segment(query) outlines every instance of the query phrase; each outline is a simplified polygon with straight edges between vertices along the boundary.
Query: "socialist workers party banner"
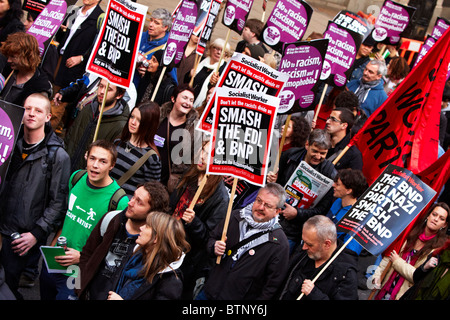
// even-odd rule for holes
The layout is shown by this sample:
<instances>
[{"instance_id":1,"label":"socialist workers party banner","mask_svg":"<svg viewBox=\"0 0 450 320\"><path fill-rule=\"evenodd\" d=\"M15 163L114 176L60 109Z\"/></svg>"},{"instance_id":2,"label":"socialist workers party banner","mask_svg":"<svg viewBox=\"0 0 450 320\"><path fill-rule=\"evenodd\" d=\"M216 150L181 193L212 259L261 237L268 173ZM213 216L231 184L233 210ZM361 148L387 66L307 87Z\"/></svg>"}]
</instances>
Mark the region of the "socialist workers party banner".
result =
<instances>
[{"instance_id":1,"label":"socialist workers party banner","mask_svg":"<svg viewBox=\"0 0 450 320\"><path fill-rule=\"evenodd\" d=\"M40 56L43 57L46 49L45 42L52 38L59 28L65 17L67 9L67 3L63 0L53 0L46 6L45 6L39 15L33 23L27 32L27 33L32 35L38 40Z\"/></svg>"},{"instance_id":2,"label":"socialist workers party banner","mask_svg":"<svg viewBox=\"0 0 450 320\"><path fill-rule=\"evenodd\" d=\"M198 41L196 51L198 55L202 56L207 46L208 41L210 40L215 21L219 13L222 0L211 0L209 10L207 13L207 18L204 27L201 31Z\"/></svg>"},{"instance_id":3,"label":"socialist workers party banner","mask_svg":"<svg viewBox=\"0 0 450 320\"><path fill-rule=\"evenodd\" d=\"M331 21L329 21L327 29L324 34L324 38L329 40L327 51L320 78L322 80L326 83L335 87L344 87L352 73L353 67L360 44L362 43L363 35L360 34L346 28L342 27Z\"/></svg>"},{"instance_id":4,"label":"socialist workers party banner","mask_svg":"<svg viewBox=\"0 0 450 320\"><path fill-rule=\"evenodd\" d=\"M314 109L315 105L313 103L315 99L317 88L329 40L327 39L319 39L306 42L300 42L285 44L281 61L280 62L279 71L283 72L289 75L289 79L280 95L281 101L278 113L288 114Z\"/></svg>"},{"instance_id":5,"label":"socialist workers party banner","mask_svg":"<svg viewBox=\"0 0 450 320\"><path fill-rule=\"evenodd\" d=\"M268 161L272 134L275 121L277 105L279 104L279 98L268 95L262 92L256 92L250 90L223 88L216 88L216 112L213 120L212 143L207 169L207 174L226 175L245 180L252 184L261 186L265 184L268 167Z\"/></svg>"},{"instance_id":6,"label":"socialist workers party banner","mask_svg":"<svg viewBox=\"0 0 450 320\"><path fill-rule=\"evenodd\" d=\"M296 42L301 40L308 27L313 10L309 4L301 0L278 0L275 5L260 35L260 40L261 40L276 51L281 53L285 43Z\"/></svg>"},{"instance_id":7,"label":"socialist workers party banner","mask_svg":"<svg viewBox=\"0 0 450 320\"><path fill-rule=\"evenodd\" d=\"M356 145L363 155L363 172L370 185L389 163L406 168L416 174L431 165L438 158L439 128L442 96L447 76L450 59L450 28L444 34L386 100L366 121L362 128L357 132L348 145Z\"/></svg>"},{"instance_id":8,"label":"socialist workers party banner","mask_svg":"<svg viewBox=\"0 0 450 320\"><path fill-rule=\"evenodd\" d=\"M246 21L252 6L254 0L227 0L226 6L224 11L222 23L227 27L241 35L244 28L245 22Z\"/></svg>"},{"instance_id":9,"label":"socialist workers party banner","mask_svg":"<svg viewBox=\"0 0 450 320\"><path fill-rule=\"evenodd\" d=\"M0 99L0 186L5 178L7 171L15 145L24 114L24 108L7 102Z\"/></svg>"},{"instance_id":10,"label":"socialist workers party banner","mask_svg":"<svg viewBox=\"0 0 450 320\"><path fill-rule=\"evenodd\" d=\"M169 35L163 57L163 65L174 67L178 67L183 58L185 49L195 25L198 9L195 1L187 0L183 0L182 4L177 12L175 20L173 22Z\"/></svg>"},{"instance_id":11,"label":"socialist workers party banner","mask_svg":"<svg viewBox=\"0 0 450 320\"><path fill-rule=\"evenodd\" d=\"M434 196L437 193L424 183L410 171L406 169L392 165L389 165L376 180L357 201L342 218L336 225L338 232L345 232L349 234L368 251L375 256L383 252L389 245L411 222L428 204Z\"/></svg>"},{"instance_id":12,"label":"socialist workers party banner","mask_svg":"<svg viewBox=\"0 0 450 320\"><path fill-rule=\"evenodd\" d=\"M417 8L415 8L392 1L386 0L383 5L374 26L372 33L373 39L378 42L395 45L399 42L404 32L411 20Z\"/></svg>"},{"instance_id":13,"label":"socialist workers party banner","mask_svg":"<svg viewBox=\"0 0 450 320\"><path fill-rule=\"evenodd\" d=\"M301 161L299 165L286 183L285 188L287 196L286 202L292 206L298 208L305 209L314 207L332 187L334 181L318 172L304 161Z\"/></svg>"},{"instance_id":14,"label":"socialist workers party banner","mask_svg":"<svg viewBox=\"0 0 450 320\"><path fill-rule=\"evenodd\" d=\"M230 88L250 90L254 92L264 93L271 96L278 96L283 90L285 84L289 78L287 74L276 70L261 62L246 55L239 53L235 53L226 66L220 77L216 87L225 87ZM213 93L204 110L197 125L197 129L211 134L211 131L215 109L214 110L215 93Z\"/></svg>"},{"instance_id":15,"label":"socialist workers party banner","mask_svg":"<svg viewBox=\"0 0 450 320\"><path fill-rule=\"evenodd\" d=\"M87 70L109 80L113 84L121 87L128 88L133 78L136 62L136 52L139 47L140 37L135 35L140 35L142 32L148 7L126 0L110 0L102 27L94 47L93 53L90 57L87 66Z\"/></svg>"},{"instance_id":16,"label":"socialist workers party banner","mask_svg":"<svg viewBox=\"0 0 450 320\"><path fill-rule=\"evenodd\" d=\"M360 16L352 12L345 10L339 12L333 20L333 22L342 27L346 28L364 36L363 40L372 32L373 27L367 20Z\"/></svg>"}]
</instances>

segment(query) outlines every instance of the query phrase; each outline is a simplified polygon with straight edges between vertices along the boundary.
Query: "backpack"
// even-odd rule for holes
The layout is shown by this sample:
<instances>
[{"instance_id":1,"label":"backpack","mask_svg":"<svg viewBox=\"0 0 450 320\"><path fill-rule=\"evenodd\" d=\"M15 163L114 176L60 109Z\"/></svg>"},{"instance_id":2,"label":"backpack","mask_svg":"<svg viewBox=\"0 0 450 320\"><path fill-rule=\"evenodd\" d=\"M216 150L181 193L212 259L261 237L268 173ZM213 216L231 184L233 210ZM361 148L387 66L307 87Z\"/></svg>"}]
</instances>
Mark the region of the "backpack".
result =
<instances>
[{"instance_id":1,"label":"backpack","mask_svg":"<svg viewBox=\"0 0 450 320\"><path fill-rule=\"evenodd\" d=\"M114 193L110 199L108 206L108 212L113 211L117 209L118 204L122 198L126 196L126 192L121 188L118 188ZM75 185L81 178L83 176L87 173L87 170L81 170L77 172L76 172L72 179L71 183L72 189Z\"/></svg>"}]
</instances>

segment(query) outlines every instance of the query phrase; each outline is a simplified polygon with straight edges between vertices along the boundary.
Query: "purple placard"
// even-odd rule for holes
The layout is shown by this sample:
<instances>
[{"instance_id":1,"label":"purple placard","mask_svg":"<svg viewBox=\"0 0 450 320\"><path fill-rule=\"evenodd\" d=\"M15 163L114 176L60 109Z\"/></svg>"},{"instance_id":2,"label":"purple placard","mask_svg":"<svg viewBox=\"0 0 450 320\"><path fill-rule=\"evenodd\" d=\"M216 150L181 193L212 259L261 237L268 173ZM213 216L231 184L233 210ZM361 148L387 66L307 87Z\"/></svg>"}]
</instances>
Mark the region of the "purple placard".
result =
<instances>
[{"instance_id":1,"label":"purple placard","mask_svg":"<svg viewBox=\"0 0 450 320\"><path fill-rule=\"evenodd\" d=\"M358 49L363 39L363 35L339 26L333 22L329 21L327 29L324 34L324 38L329 40L328 47L320 78L330 85L337 87L344 87L348 79L351 74Z\"/></svg>"},{"instance_id":2,"label":"purple placard","mask_svg":"<svg viewBox=\"0 0 450 320\"><path fill-rule=\"evenodd\" d=\"M375 41L387 44L397 44L412 18L416 9L412 7L407 6L388 0L386 0L382 7L373 29L372 36Z\"/></svg>"},{"instance_id":3,"label":"purple placard","mask_svg":"<svg viewBox=\"0 0 450 320\"><path fill-rule=\"evenodd\" d=\"M292 113L311 109L315 107L313 104L316 94L314 89L318 82L321 72L324 59L329 41L328 39L320 39L307 42L300 42L285 44L283 52L283 56L280 62L279 71L283 72L289 75L289 80L285 85L284 89L280 94L281 102L277 113Z\"/></svg>"},{"instance_id":4,"label":"purple placard","mask_svg":"<svg viewBox=\"0 0 450 320\"><path fill-rule=\"evenodd\" d=\"M449 21L446 19L439 17L438 17L435 24L434 28L433 28L431 36L436 39L439 39L450 26L450 21Z\"/></svg>"},{"instance_id":5,"label":"purple placard","mask_svg":"<svg viewBox=\"0 0 450 320\"><path fill-rule=\"evenodd\" d=\"M10 162L10 157L14 149L15 144L17 137L21 124L24 112L24 108L4 101L0 101L0 185L7 173L8 166Z\"/></svg>"},{"instance_id":6,"label":"purple placard","mask_svg":"<svg viewBox=\"0 0 450 320\"><path fill-rule=\"evenodd\" d=\"M183 58L185 49L196 23L198 9L195 1L188 0L184 0L177 12L177 14L172 26L166 46L163 59L163 64L166 66L173 64L176 68Z\"/></svg>"},{"instance_id":7,"label":"purple placard","mask_svg":"<svg viewBox=\"0 0 450 320\"><path fill-rule=\"evenodd\" d=\"M29 34L33 35L37 40L39 45L39 49L41 57L42 57L45 51L45 47L44 43L54 35L59 28L65 17L67 9L67 3L63 0L52 0L41 12L27 32Z\"/></svg>"},{"instance_id":8,"label":"purple placard","mask_svg":"<svg viewBox=\"0 0 450 320\"><path fill-rule=\"evenodd\" d=\"M431 48L436 42L437 40L431 36L427 36L427 38L422 45L416 60L413 67L414 68L419 62L428 52Z\"/></svg>"},{"instance_id":9,"label":"purple placard","mask_svg":"<svg viewBox=\"0 0 450 320\"><path fill-rule=\"evenodd\" d=\"M246 21L254 0L228 0L225 9L223 16L223 24L236 32L241 35Z\"/></svg>"},{"instance_id":10,"label":"purple placard","mask_svg":"<svg viewBox=\"0 0 450 320\"><path fill-rule=\"evenodd\" d=\"M308 3L301 0L278 0L267 21L261 34L261 40L276 51L281 52L283 48L283 44L295 42L301 40L308 27L313 10Z\"/></svg>"}]
</instances>

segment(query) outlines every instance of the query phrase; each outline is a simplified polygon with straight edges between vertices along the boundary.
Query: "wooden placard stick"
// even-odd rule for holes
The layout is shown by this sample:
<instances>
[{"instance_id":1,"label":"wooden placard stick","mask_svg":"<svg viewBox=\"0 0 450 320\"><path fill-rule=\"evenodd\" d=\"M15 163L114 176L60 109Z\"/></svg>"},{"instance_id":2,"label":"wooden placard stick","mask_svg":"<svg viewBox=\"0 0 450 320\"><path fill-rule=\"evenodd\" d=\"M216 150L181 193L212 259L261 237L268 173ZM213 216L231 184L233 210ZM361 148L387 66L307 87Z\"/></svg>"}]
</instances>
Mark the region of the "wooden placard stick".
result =
<instances>
[{"instance_id":1,"label":"wooden placard stick","mask_svg":"<svg viewBox=\"0 0 450 320\"><path fill-rule=\"evenodd\" d=\"M238 178L235 177L233 181L233 183L230 196L225 222L222 234L221 241L225 241L227 232L232 209L233 202L235 194ZM221 256L218 256L216 260L216 264L220 264L221 258Z\"/></svg>"}]
</instances>

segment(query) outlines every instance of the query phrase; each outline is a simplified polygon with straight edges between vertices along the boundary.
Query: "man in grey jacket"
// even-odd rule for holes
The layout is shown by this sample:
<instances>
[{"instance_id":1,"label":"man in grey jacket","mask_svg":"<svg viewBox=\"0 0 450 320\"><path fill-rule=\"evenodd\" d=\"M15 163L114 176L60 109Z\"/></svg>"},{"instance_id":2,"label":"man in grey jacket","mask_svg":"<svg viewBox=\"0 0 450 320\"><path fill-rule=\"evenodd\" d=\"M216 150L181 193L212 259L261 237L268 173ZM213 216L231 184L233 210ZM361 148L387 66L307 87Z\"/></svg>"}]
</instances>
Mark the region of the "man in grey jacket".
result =
<instances>
[{"instance_id":1,"label":"man in grey jacket","mask_svg":"<svg viewBox=\"0 0 450 320\"><path fill-rule=\"evenodd\" d=\"M23 297L17 291L21 273L33 261L37 262L40 254L39 249L40 245L44 245L49 235L61 222L67 209L68 180L70 175L70 162L69 157L63 147L63 142L52 130L48 122L51 117L49 99L41 94L37 93L29 96L24 103L25 112L23 119L23 127L19 135L11 160L6 179L1 183L0 200L2 204L0 211L0 232L3 238L0 256L0 262L4 266L6 282L19 300ZM11 233L18 232L21 237L16 240L11 239Z\"/></svg>"}]
</instances>

